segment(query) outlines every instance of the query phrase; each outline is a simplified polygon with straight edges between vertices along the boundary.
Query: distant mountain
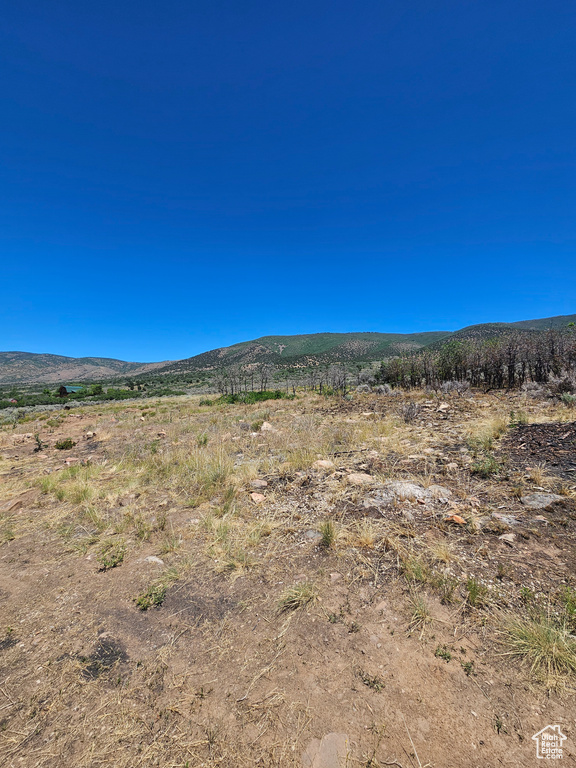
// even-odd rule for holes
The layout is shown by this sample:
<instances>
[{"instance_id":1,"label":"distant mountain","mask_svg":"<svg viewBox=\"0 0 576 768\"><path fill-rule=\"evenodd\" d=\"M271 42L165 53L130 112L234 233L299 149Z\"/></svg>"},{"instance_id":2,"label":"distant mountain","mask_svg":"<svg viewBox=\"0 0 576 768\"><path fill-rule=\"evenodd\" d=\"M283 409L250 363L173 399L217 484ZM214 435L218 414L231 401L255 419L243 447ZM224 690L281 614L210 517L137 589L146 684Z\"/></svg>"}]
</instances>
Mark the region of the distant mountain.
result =
<instances>
[{"instance_id":1,"label":"distant mountain","mask_svg":"<svg viewBox=\"0 0 576 768\"><path fill-rule=\"evenodd\" d=\"M297 367L302 368L315 365L367 363L428 348L437 349L449 340L484 339L496 338L513 331L531 333L566 327L569 323L576 322L576 314L509 323L490 323L468 326L457 331L438 331L408 334L368 332L346 333L323 333L283 336L268 336L209 351L183 360L154 363L138 363L98 357L74 358L54 355L19 352L0 352L0 384L21 383L58 383L103 380L128 374L132 376L154 372L159 375L177 375L204 371L209 372L225 366L268 363L281 368Z\"/></svg>"},{"instance_id":2,"label":"distant mountain","mask_svg":"<svg viewBox=\"0 0 576 768\"><path fill-rule=\"evenodd\" d=\"M148 372L166 364L164 363L132 363L114 359L93 357L75 358L49 354L41 354L22 352L0 352L0 384L23 383L59 383L77 381L91 381L105 379L128 373L135 375Z\"/></svg>"},{"instance_id":3,"label":"distant mountain","mask_svg":"<svg viewBox=\"0 0 576 768\"><path fill-rule=\"evenodd\" d=\"M416 351L432 343L451 336L450 332L441 331L412 334L391 334L371 332L345 333L324 333L289 336L269 336L209 351L193 357L165 365L158 369L157 373L184 373L188 371L214 370L220 367L241 364L267 363L281 367L305 367L312 364L351 363L358 361L372 361L395 355Z\"/></svg>"}]
</instances>

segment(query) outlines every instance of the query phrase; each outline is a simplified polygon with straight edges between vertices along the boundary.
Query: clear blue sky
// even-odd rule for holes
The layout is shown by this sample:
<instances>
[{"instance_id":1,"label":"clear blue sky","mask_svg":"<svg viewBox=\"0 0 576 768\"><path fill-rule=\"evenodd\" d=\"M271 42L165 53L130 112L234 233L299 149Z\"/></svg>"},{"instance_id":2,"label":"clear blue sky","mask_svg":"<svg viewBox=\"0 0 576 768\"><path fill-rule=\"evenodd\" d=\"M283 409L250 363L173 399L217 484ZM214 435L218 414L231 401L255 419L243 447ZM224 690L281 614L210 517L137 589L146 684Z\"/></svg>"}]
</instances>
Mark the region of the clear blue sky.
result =
<instances>
[{"instance_id":1,"label":"clear blue sky","mask_svg":"<svg viewBox=\"0 0 576 768\"><path fill-rule=\"evenodd\" d=\"M269 0L104 0L88 3L66 0L0 0L0 349L118 357L133 360L175 359L262 335L354 330L401 331L452 329L476 322L514 320L576 312L576 7L573 0L321 0L276 3Z\"/></svg>"}]
</instances>

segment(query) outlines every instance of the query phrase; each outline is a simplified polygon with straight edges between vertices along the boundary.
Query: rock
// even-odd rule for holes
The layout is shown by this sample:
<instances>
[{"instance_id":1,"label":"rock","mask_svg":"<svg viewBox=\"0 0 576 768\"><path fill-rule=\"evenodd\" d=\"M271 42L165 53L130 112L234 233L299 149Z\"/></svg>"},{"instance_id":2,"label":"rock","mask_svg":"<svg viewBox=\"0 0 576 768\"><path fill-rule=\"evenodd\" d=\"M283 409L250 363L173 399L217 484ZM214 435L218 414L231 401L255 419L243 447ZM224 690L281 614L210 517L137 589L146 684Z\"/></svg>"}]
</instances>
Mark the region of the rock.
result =
<instances>
[{"instance_id":1,"label":"rock","mask_svg":"<svg viewBox=\"0 0 576 768\"><path fill-rule=\"evenodd\" d=\"M79 458L75 457L67 457L64 461L64 462L67 466L71 466L77 464L80 460Z\"/></svg>"},{"instance_id":2,"label":"rock","mask_svg":"<svg viewBox=\"0 0 576 768\"><path fill-rule=\"evenodd\" d=\"M401 501L408 500L426 499L426 491L422 486L405 481L388 481L385 485L385 489L394 496Z\"/></svg>"},{"instance_id":3,"label":"rock","mask_svg":"<svg viewBox=\"0 0 576 768\"><path fill-rule=\"evenodd\" d=\"M251 487L254 488L266 488L268 485L267 481L266 481L262 479L255 479L250 482Z\"/></svg>"},{"instance_id":4,"label":"rock","mask_svg":"<svg viewBox=\"0 0 576 768\"><path fill-rule=\"evenodd\" d=\"M318 460L313 463L312 468L317 469L330 470L335 468L335 464L330 460Z\"/></svg>"},{"instance_id":5,"label":"rock","mask_svg":"<svg viewBox=\"0 0 576 768\"><path fill-rule=\"evenodd\" d=\"M309 744L302 756L302 764L303 768L344 768L348 763L348 738L346 734L334 732L324 735L321 740L313 739Z\"/></svg>"},{"instance_id":6,"label":"rock","mask_svg":"<svg viewBox=\"0 0 576 768\"><path fill-rule=\"evenodd\" d=\"M273 427L273 425L266 421L264 421L260 427L260 431L264 432L268 431L269 432L275 432L277 431L275 427Z\"/></svg>"},{"instance_id":7,"label":"rock","mask_svg":"<svg viewBox=\"0 0 576 768\"><path fill-rule=\"evenodd\" d=\"M513 546L514 542L516 538L516 534L512 533L506 533L499 536L498 537L499 540L505 543L510 546Z\"/></svg>"},{"instance_id":8,"label":"rock","mask_svg":"<svg viewBox=\"0 0 576 768\"><path fill-rule=\"evenodd\" d=\"M562 500L563 497L556 494L550 493L536 492L522 497L520 502L530 509L543 509L549 505L556 501Z\"/></svg>"},{"instance_id":9,"label":"rock","mask_svg":"<svg viewBox=\"0 0 576 768\"><path fill-rule=\"evenodd\" d=\"M160 438L166 437L167 435L166 431L162 430L158 432L157 431L157 436Z\"/></svg>"},{"instance_id":10,"label":"rock","mask_svg":"<svg viewBox=\"0 0 576 768\"><path fill-rule=\"evenodd\" d=\"M347 482L352 485L357 486L361 486L372 485L375 481L373 477L365 473L352 473L347 476Z\"/></svg>"},{"instance_id":11,"label":"rock","mask_svg":"<svg viewBox=\"0 0 576 768\"><path fill-rule=\"evenodd\" d=\"M251 500L258 504L264 501L265 500L265 496L263 494L255 492L251 493Z\"/></svg>"},{"instance_id":12,"label":"rock","mask_svg":"<svg viewBox=\"0 0 576 768\"><path fill-rule=\"evenodd\" d=\"M440 485L433 484L428 487L426 491L427 495L431 498L439 501L446 502L452 496L452 492L448 489Z\"/></svg>"},{"instance_id":13,"label":"rock","mask_svg":"<svg viewBox=\"0 0 576 768\"><path fill-rule=\"evenodd\" d=\"M342 578L342 574L338 572L333 572L331 573L330 574L330 579L331 583L334 583L338 581Z\"/></svg>"},{"instance_id":14,"label":"rock","mask_svg":"<svg viewBox=\"0 0 576 768\"><path fill-rule=\"evenodd\" d=\"M162 565L164 565L164 561L161 559L155 556L148 556L145 558L145 562L157 564Z\"/></svg>"},{"instance_id":15,"label":"rock","mask_svg":"<svg viewBox=\"0 0 576 768\"><path fill-rule=\"evenodd\" d=\"M446 403L441 403L436 410L438 412L444 412L449 410L450 408L450 406Z\"/></svg>"},{"instance_id":16,"label":"rock","mask_svg":"<svg viewBox=\"0 0 576 768\"><path fill-rule=\"evenodd\" d=\"M451 462L446 465L446 470L450 472L454 472L458 470L458 464L454 462Z\"/></svg>"},{"instance_id":17,"label":"rock","mask_svg":"<svg viewBox=\"0 0 576 768\"><path fill-rule=\"evenodd\" d=\"M508 514L493 512L491 517L509 526L516 525L520 522L515 516Z\"/></svg>"},{"instance_id":18,"label":"rock","mask_svg":"<svg viewBox=\"0 0 576 768\"><path fill-rule=\"evenodd\" d=\"M85 434L86 439L91 439L95 437L96 436L96 432L90 431Z\"/></svg>"},{"instance_id":19,"label":"rock","mask_svg":"<svg viewBox=\"0 0 576 768\"><path fill-rule=\"evenodd\" d=\"M462 525L466 525L466 520L464 519L460 516L456 514L454 514L444 518L444 522L455 523L453 524Z\"/></svg>"},{"instance_id":20,"label":"rock","mask_svg":"<svg viewBox=\"0 0 576 768\"><path fill-rule=\"evenodd\" d=\"M308 541L316 542L322 539L322 534L315 530L310 529L304 532L304 538Z\"/></svg>"}]
</instances>

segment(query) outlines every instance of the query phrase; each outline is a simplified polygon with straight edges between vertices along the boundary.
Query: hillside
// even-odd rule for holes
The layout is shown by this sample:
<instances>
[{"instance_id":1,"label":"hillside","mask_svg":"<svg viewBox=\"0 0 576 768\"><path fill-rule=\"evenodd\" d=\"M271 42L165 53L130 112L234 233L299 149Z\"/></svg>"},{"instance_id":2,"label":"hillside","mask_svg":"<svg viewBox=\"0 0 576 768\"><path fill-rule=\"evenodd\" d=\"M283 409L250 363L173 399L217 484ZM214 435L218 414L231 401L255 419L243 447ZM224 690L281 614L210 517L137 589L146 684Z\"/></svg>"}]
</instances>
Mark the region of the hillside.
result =
<instances>
[{"instance_id":1,"label":"hillside","mask_svg":"<svg viewBox=\"0 0 576 768\"><path fill-rule=\"evenodd\" d=\"M444 331L410 334L396 334L369 332L347 333L324 333L290 336L269 336L210 351L199 355L163 366L158 373L172 373L196 370L210 370L223 366L240 364L268 363L281 367L303 367L320 364L366 362L417 350L450 337L452 333Z\"/></svg>"},{"instance_id":2,"label":"hillside","mask_svg":"<svg viewBox=\"0 0 576 768\"><path fill-rule=\"evenodd\" d=\"M67 380L72 381L79 381L105 379L127 373L136 374L148 372L165 364L163 363L136 363L107 358L93 357L75 358L50 354L39 354L13 351L15 352L0 352L0 384L21 383L55 383Z\"/></svg>"},{"instance_id":3,"label":"hillside","mask_svg":"<svg viewBox=\"0 0 576 768\"><path fill-rule=\"evenodd\" d=\"M160 375L174 375L205 371L209 372L225 366L266 363L282 368L304 368L318 365L367 363L428 348L437 349L447 340L486 339L495 338L509 332L534 332L565 327L571 322L576 322L576 314L509 323L487 323L468 326L456 331L437 331L407 334L370 332L304 334L300 335L267 336L208 351L186 359L153 363L128 362L115 359L96 357L75 358L50 354L38 354L22 352L0 352L0 384L25 383L29 384L103 380L129 374L133 376L154 372Z\"/></svg>"}]
</instances>

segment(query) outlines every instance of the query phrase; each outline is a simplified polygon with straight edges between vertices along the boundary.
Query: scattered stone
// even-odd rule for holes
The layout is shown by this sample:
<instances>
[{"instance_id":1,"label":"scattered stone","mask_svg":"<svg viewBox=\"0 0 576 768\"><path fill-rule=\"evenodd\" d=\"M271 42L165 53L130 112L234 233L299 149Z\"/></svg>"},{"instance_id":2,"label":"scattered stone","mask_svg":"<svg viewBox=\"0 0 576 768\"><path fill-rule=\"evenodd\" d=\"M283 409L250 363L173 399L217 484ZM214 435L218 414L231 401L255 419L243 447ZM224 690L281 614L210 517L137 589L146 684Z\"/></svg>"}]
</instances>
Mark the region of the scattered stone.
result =
<instances>
[{"instance_id":1,"label":"scattered stone","mask_svg":"<svg viewBox=\"0 0 576 768\"><path fill-rule=\"evenodd\" d=\"M312 468L318 469L330 470L335 468L335 464L329 460L318 460L313 463Z\"/></svg>"},{"instance_id":2,"label":"scattered stone","mask_svg":"<svg viewBox=\"0 0 576 768\"><path fill-rule=\"evenodd\" d=\"M148 556L145 558L145 562L157 564L162 565L164 565L164 561L156 556Z\"/></svg>"},{"instance_id":3,"label":"scattered stone","mask_svg":"<svg viewBox=\"0 0 576 768\"><path fill-rule=\"evenodd\" d=\"M426 492L429 497L436 500L443 502L447 502L450 497L452 496L452 492L448 489L440 485L433 484L429 486Z\"/></svg>"},{"instance_id":4,"label":"scattered stone","mask_svg":"<svg viewBox=\"0 0 576 768\"><path fill-rule=\"evenodd\" d=\"M345 768L348 762L348 738L346 734L333 732L325 735L321 740L313 739L309 744L302 756L302 764L303 768Z\"/></svg>"},{"instance_id":5,"label":"scattered stone","mask_svg":"<svg viewBox=\"0 0 576 768\"><path fill-rule=\"evenodd\" d=\"M454 514L444 518L444 522L455 523L453 524L462 525L466 525L466 520L464 519L460 516L456 514Z\"/></svg>"},{"instance_id":6,"label":"scattered stone","mask_svg":"<svg viewBox=\"0 0 576 768\"><path fill-rule=\"evenodd\" d=\"M425 499L427 494L424 488L417 484L404 481L390 481L385 484L385 489L400 501L411 500Z\"/></svg>"},{"instance_id":7,"label":"scattered stone","mask_svg":"<svg viewBox=\"0 0 576 768\"><path fill-rule=\"evenodd\" d=\"M514 542L516 538L516 534L512 533L506 533L499 536L498 537L499 540L505 543L510 546L513 546Z\"/></svg>"},{"instance_id":8,"label":"scattered stone","mask_svg":"<svg viewBox=\"0 0 576 768\"><path fill-rule=\"evenodd\" d=\"M510 526L519 524L518 520L515 516L508 514L493 512L491 517L500 521L506 525Z\"/></svg>"},{"instance_id":9,"label":"scattered stone","mask_svg":"<svg viewBox=\"0 0 576 768\"><path fill-rule=\"evenodd\" d=\"M262 479L255 479L250 482L251 487L254 488L266 488L268 485L267 481L266 481Z\"/></svg>"},{"instance_id":10,"label":"scattered stone","mask_svg":"<svg viewBox=\"0 0 576 768\"><path fill-rule=\"evenodd\" d=\"M373 477L365 473L352 473L347 476L347 482L352 485L359 486L363 486L370 485L374 484L375 480Z\"/></svg>"},{"instance_id":11,"label":"scattered stone","mask_svg":"<svg viewBox=\"0 0 576 768\"><path fill-rule=\"evenodd\" d=\"M342 578L342 574L338 572L333 572L331 573L330 574L330 579L331 583L334 583L338 581Z\"/></svg>"},{"instance_id":12,"label":"scattered stone","mask_svg":"<svg viewBox=\"0 0 576 768\"><path fill-rule=\"evenodd\" d=\"M562 500L563 497L556 494L550 493L536 492L522 497L520 502L530 509L543 509L554 502Z\"/></svg>"},{"instance_id":13,"label":"scattered stone","mask_svg":"<svg viewBox=\"0 0 576 768\"><path fill-rule=\"evenodd\" d=\"M264 501L265 500L265 496L263 494L255 492L251 493L251 500L258 504Z\"/></svg>"}]
</instances>

